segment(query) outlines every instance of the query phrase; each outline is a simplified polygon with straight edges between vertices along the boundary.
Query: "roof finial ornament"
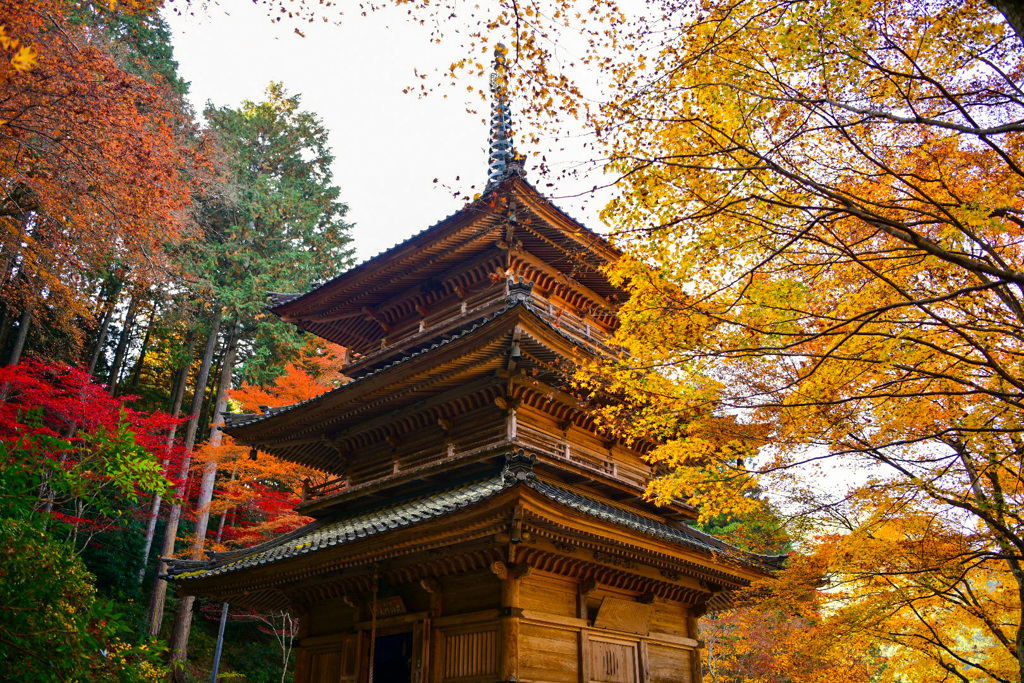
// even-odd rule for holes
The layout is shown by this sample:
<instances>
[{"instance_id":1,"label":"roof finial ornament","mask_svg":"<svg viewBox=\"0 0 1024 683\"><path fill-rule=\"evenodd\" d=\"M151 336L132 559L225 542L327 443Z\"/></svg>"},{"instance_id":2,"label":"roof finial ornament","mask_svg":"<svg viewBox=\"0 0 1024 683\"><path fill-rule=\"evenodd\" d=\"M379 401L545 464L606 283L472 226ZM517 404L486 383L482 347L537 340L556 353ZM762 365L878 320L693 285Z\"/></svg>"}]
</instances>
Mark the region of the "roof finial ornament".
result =
<instances>
[{"instance_id":1,"label":"roof finial ornament","mask_svg":"<svg viewBox=\"0 0 1024 683\"><path fill-rule=\"evenodd\" d=\"M488 167L488 188L492 187L514 174L521 177L525 176L523 157L515 151L512 137L511 114L507 98L507 71L506 56L508 49L500 43L495 46L494 53L493 71L490 77L490 88L492 92L492 105Z\"/></svg>"}]
</instances>

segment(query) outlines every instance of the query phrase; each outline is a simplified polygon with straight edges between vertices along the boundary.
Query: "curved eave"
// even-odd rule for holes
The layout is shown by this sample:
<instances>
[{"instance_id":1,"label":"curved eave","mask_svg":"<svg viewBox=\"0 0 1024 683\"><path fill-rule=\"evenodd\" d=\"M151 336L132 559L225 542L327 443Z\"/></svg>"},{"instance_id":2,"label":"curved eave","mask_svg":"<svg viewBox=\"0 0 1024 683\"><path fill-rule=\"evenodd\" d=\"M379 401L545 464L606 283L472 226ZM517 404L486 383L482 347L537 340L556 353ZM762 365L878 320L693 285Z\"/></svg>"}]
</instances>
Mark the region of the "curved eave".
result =
<instances>
[{"instance_id":1,"label":"curved eave","mask_svg":"<svg viewBox=\"0 0 1024 683\"><path fill-rule=\"evenodd\" d=\"M448 339L421 349L354 379L346 384L311 399L292 405L273 409L269 414L252 416L250 420L233 424L227 429L232 436L248 443L249 428L255 425L274 426L286 416L301 408L317 406L334 397L354 392L356 388L374 378L392 375L413 364L422 362L425 356L441 349L457 346L467 346L490 333L509 331L504 328L520 317L536 324L530 327L534 337L543 341L562 357L572 358L575 350L590 354L595 353L595 349L560 332L530 308L529 304L515 303L507 306L491 317L453 335ZM428 366L433 363L432 359L425 362Z\"/></svg>"},{"instance_id":2,"label":"curved eave","mask_svg":"<svg viewBox=\"0 0 1024 683\"><path fill-rule=\"evenodd\" d=\"M291 297L269 307L272 312L285 319L308 317L327 306L332 306L356 289L366 287L369 280L372 285L373 278L389 277L393 269L408 268L408 262L423 254L423 249L431 243L458 233L479 220L483 213L478 200L388 249L347 270L316 288L298 296ZM476 237L493 229L494 225L481 225L478 230L466 234L471 237Z\"/></svg>"},{"instance_id":3,"label":"curved eave","mask_svg":"<svg viewBox=\"0 0 1024 683\"><path fill-rule=\"evenodd\" d=\"M554 224L560 226L565 232L582 245L602 255L607 262L613 262L622 256L622 252L614 246L602 235L588 228L579 221L569 215L552 201L537 190L534 186L524 179L516 176L509 179L505 185L518 190L518 197L526 202L536 211L540 213Z\"/></svg>"},{"instance_id":4,"label":"curved eave","mask_svg":"<svg viewBox=\"0 0 1024 683\"><path fill-rule=\"evenodd\" d=\"M476 335L463 337L443 347L446 354L455 357L447 368L438 368L425 352L411 356L303 404L298 404L291 409L266 416L261 420L224 430L238 441L287 460L330 472L339 472L345 467L328 436L348 425L371 419L384 412L394 411L474 378L494 372L500 364L499 350L508 346L505 339L512 331L491 328ZM440 344L429 352L443 348ZM483 333L490 332L490 339Z\"/></svg>"},{"instance_id":5,"label":"curved eave","mask_svg":"<svg viewBox=\"0 0 1024 683\"><path fill-rule=\"evenodd\" d=\"M392 433L397 438L414 427L433 428L438 415L428 419L435 412L449 420L446 405L489 405L495 400L495 392L518 391L517 386L538 384L535 379L508 373L508 354L514 329L518 331L523 359L543 367L558 367L561 361L576 362L601 351L564 332L525 302L519 302L443 341L374 370L345 385L313 399L257 416L238 416L230 420L225 431L240 442L286 460L338 475L344 473L349 456ZM545 398L556 398L567 405L574 402L573 397L542 388ZM678 502L672 509L688 518L694 514L690 506ZM383 419L389 434L377 434L382 428ZM585 419L580 426L590 425Z\"/></svg>"}]
</instances>

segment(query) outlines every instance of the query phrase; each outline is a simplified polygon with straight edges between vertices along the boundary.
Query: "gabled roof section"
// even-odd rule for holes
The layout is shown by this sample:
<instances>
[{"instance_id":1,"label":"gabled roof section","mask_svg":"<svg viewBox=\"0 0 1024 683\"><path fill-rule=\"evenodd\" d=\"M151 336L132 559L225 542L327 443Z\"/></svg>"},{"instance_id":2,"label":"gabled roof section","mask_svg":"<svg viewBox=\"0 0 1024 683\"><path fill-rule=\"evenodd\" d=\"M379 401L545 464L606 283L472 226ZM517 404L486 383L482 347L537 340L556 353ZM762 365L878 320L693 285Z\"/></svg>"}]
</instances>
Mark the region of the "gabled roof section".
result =
<instances>
[{"instance_id":1,"label":"gabled roof section","mask_svg":"<svg viewBox=\"0 0 1024 683\"><path fill-rule=\"evenodd\" d=\"M445 515L486 499L507 487L507 483L499 476L459 485L427 495L361 512L332 522L316 521L291 533L244 550L225 553L211 553L211 559L204 561L172 560L168 562L167 576L178 579L207 578L248 568L276 563L291 558L350 543Z\"/></svg>"},{"instance_id":2,"label":"gabled roof section","mask_svg":"<svg viewBox=\"0 0 1024 683\"><path fill-rule=\"evenodd\" d=\"M711 535L706 534L688 526L671 526L608 504L555 485L537 480L530 485L550 499L594 518L624 526L643 534L689 547L712 554L720 554L747 565L771 571L780 569L787 556L769 556L750 553L732 546Z\"/></svg>"},{"instance_id":3,"label":"gabled roof section","mask_svg":"<svg viewBox=\"0 0 1024 683\"><path fill-rule=\"evenodd\" d=\"M624 299L624 291L612 285L602 270L622 255L611 244L567 215L518 175L512 175L464 208L405 241L343 273L319 287L301 295L271 293L269 310L302 329L356 350L371 340L385 337L395 318L419 306L427 306L474 282L486 282L505 277L510 264L510 250L523 249L569 280L580 283L590 295L599 297L610 312Z\"/></svg>"},{"instance_id":4,"label":"gabled roof section","mask_svg":"<svg viewBox=\"0 0 1024 683\"><path fill-rule=\"evenodd\" d=\"M516 325L524 325L547 338L546 347L561 347L561 352L551 349L552 353L568 356L574 351L593 355L597 350L554 326L525 299L508 303L493 314L442 341L403 356L348 383L302 402L275 409L264 415L242 414L225 416L225 432L244 443L258 444L262 449L279 457L320 469L326 469L317 463L319 453L330 454L333 448L320 437L347 421L343 406L359 412L358 420L365 420L374 414L375 403L392 411L405 401L412 401L450 386L467 386L470 376L481 376L504 367L510 345L509 339ZM395 384L412 382L423 387L420 391L405 389L399 395L391 389ZM287 437L295 443L295 454L290 445L272 445L273 439ZM442 365L442 360L450 356L448 365ZM432 383L431 377L444 378Z\"/></svg>"},{"instance_id":5,"label":"gabled roof section","mask_svg":"<svg viewBox=\"0 0 1024 683\"><path fill-rule=\"evenodd\" d=\"M518 325L544 339L543 345L551 353L568 358L576 353L593 354L595 349L560 330L532 309L527 300L507 304L492 315L451 336L357 377L347 384L301 403L276 409L265 415L244 414L227 418L225 431L241 443L248 444L287 460L329 472L343 470L332 440L345 430L357 425L365 426L382 415L411 408L440 394L496 391L507 381L497 376L507 363L514 331Z\"/></svg>"}]
</instances>

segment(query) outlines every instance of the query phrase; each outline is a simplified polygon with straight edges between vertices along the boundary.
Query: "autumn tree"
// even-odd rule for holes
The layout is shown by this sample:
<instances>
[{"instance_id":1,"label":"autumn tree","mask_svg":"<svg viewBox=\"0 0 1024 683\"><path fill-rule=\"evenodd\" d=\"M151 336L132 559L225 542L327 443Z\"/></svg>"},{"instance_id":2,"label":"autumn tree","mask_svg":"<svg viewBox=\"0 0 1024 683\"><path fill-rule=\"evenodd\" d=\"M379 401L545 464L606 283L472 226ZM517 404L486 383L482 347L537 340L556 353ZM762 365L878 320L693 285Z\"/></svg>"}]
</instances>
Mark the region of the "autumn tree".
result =
<instances>
[{"instance_id":1,"label":"autumn tree","mask_svg":"<svg viewBox=\"0 0 1024 683\"><path fill-rule=\"evenodd\" d=\"M1020 604L1012 569L976 521L949 510L941 510L880 480L853 492L845 506L832 506L838 532L815 537L806 545L809 561L820 566L819 580L828 614L825 624L833 636L833 642L860 643L856 650L899 653L898 662L886 665L883 680L942 680L1013 681L1018 679L1018 661L1013 655L1015 630L1019 621Z\"/></svg>"},{"instance_id":2,"label":"autumn tree","mask_svg":"<svg viewBox=\"0 0 1024 683\"><path fill-rule=\"evenodd\" d=\"M868 634L853 628L847 622L826 617L836 601L819 590L825 563L824 555L816 555L794 557L781 575L754 585L737 596L735 606L727 611L703 616L700 625L700 636L704 642L705 680L715 683L864 683L885 680L885 665L880 643L871 640Z\"/></svg>"},{"instance_id":3,"label":"autumn tree","mask_svg":"<svg viewBox=\"0 0 1024 683\"><path fill-rule=\"evenodd\" d=\"M220 518L212 542L227 547L242 547L267 540L277 534L292 530L308 520L294 513L294 508L302 499L304 482L323 476L317 472L263 453L252 459L250 448L238 445L229 437L225 437L217 448L206 447L196 456L202 464L209 460L217 461L221 474L210 512ZM231 406L244 413L259 414L271 408L289 406L312 398L339 386L345 379L341 371L344 359L345 349L310 337L296 359L286 364L284 373L271 385L257 386L247 383L229 392Z\"/></svg>"},{"instance_id":4,"label":"autumn tree","mask_svg":"<svg viewBox=\"0 0 1024 683\"><path fill-rule=\"evenodd\" d=\"M110 602L99 596L80 555L96 531L124 530L143 494L165 491L169 485L159 461L165 450L166 432L173 422L166 415L137 412L90 380L86 373L71 367L30 361L0 369L0 543L7 551L0 554L0 660L17 669L23 678L42 681L89 680L157 681L167 674L157 660L160 651L151 644L136 644L132 630Z\"/></svg>"},{"instance_id":5,"label":"autumn tree","mask_svg":"<svg viewBox=\"0 0 1024 683\"><path fill-rule=\"evenodd\" d=\"M195 152L180 133L189 126L180 107L172 106L163 85L148 81L121 68L104 32L71 23L69 15L81 5L60 0L44 0L26 8L22 2L1 6L7 36L33 48L38 57L32 69L20 69L10 63L0 63L0 88L4 92L0 109L0 164L5 170L0 196L0 289L4 302L4 333L13 326L8 362L17 361L34 320L71 337L70 348L80 345L77 321L94 317L89 300L93 284L113 263L130 272L137 282L163 281L169 264L163 247L189 234L190 181L200 167Z\"/></svg>"},{"instance_id":6,"label":"autumn tree","mask_svg":"<svg viewBox=\"0 0 1024 683\"><path fill-rule=\"evenodd\" d=\"M316 472L265 454L252 459L249 448L242 447L221 433L219 420L214 425L210 440L196 452L195 475L203 479L196 503L196 524L189 551L191 557L199 560L206 545L209 521L219 514L219 522L210 545L241 547L264 541L275 535L292 530L309 520L295 513L294 509L301 500L308 481L319 476ZM285 372L272 386L261 387L244 384L240 389L227 392L236 406L253 413L306 400L338 386L344 379L340 371L344 357L344 349L335 345L310 340L305 344L298 358L286 365ZM191 626L194 598L187 596L180 601L170 641L172 661L184 665Z\"/></svg>"},{"instance_id":7,"label":"autumn tree","mask_svg":"<svg viewBox=\"0 0 1024 683\"><path fill-rule=\"evenodd\" d=\"M66 366L28 361L0 369L0 479L3 483L0 513L9 517L40 516L45 526L50 518L64 525L69 540L83 546L92 531L123 524L126 515L144 494L165 491L169 485L159 461L166 453L166 433L175 421L165 414L134 411L123 400L114 397L80 370Z\"/></svg>"},{"instance_id":8,"label":"autumn tree","mask_svg":"<svg viewBox=\"0 0 1024 683\"><path fill-rule=\"evenodd\" d=\"M902 550L864 554L849 574L864 589L862 606L873 604L875 592L901 606L878 626L893 647L926 659L939 673L964 680L1014 680L1024 671L1022 486L1024 410L1022 271L1022 41L994 8L979 1L892 5L881 2L707 2L697 5L667 3L628 35L631 57L616 61L614 96L595 120L620 178L616 198L604 213L626 253L613 276L632 293L620 316L621 363L607 367L602 388L636 396L632 412L606 415L628 433L665 438L655 458L672 471L652 487L651 495L692 497L714 512L743 512L745 489L815 473L814 465L832 457L860 474L855 499L887 495L885 531ZM759 445L738 437L731 450L709 439L709 420L726 416L771 427ZM869 505L846 517L848 540L872 538L880 519ZM973 593L975 618L950 631L939 624ZM928 607L907 586L929 585ZM930 628L935 632L927 647L912 646ZM992 600L977 593L999 586ZM818 511L837 502L818 499Z\"/></svg>"}]
</instances>

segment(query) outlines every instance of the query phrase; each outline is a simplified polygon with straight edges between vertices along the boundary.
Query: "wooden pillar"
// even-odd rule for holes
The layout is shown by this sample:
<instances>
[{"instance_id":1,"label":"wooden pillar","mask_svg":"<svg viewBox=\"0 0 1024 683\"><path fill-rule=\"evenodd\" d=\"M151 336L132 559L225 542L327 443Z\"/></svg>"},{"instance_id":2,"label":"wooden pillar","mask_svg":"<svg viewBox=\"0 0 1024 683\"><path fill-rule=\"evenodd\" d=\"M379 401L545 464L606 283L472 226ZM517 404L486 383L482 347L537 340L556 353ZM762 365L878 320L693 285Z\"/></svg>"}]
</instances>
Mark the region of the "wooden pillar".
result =
<instances>
[{"instance_id":1,"label":"wooden pillar","mask_svg":"<svg viewBox=\"0 0 1024 683\"><path fill-rule=\"evenodd\" d=\"M428 616L431 619L435 619L441 616L442 610L442 591L441 586L438 580L434 578L426 578L421 580L420 585L430 596L430 604Z\"/></svg>"},{"instance_id":2,"label":"wooden pillar","mask_svg":"<svg viewBox=\"0 0 1024 683\"><path fill-rule=\"evenodd\" d=\"M428 669L428 676L427 683L437 683L443 679L443 672L442 668L445 662L444 639L439 629L432 626L430 650L430 655L431 663Z\"/></svg>"},{"instance_id":3,"label":"wooden pillar","mask_svg":"<svg viewBox=\"0 0 1024 683\"><path fill-rule=\"evenodd\" d=\"M429 648L431 621L428 617L423 620L416 622L413 626L413 638L411 656L411 663L412 683L424 683L429 669Z\"/></svg>"},{"instance_id":4,"label":"wooden pillar","mask_svg":"<svg viewBox=\"0 0 1024 683\"><path fill-rule=\"evenodd\" d=\"M584 683L590 683L590 656L587 630L584 628L579 631L578 642L578 660L580 680ZM578 587L577 600L577 617L589 623L587 604L587 595L596 588L596 582L591 578L580 582Z\"/></svg>"},{"instance_id":5,"label":"wooden pillar","mask_svg":"<svg viewBox=\"0 0 1024 683\"><path fill-rule=\"evenodd\" d=\"M639 677L640 683L651 683L650 664L650 658L647 640L640 640L638 651L639 663Z\"/></svg>"},{"instance_id":6,"label":"wooden pillar","mask_svg":"<svg viewBox=\"0 0 1024 683\"><path fill-rule=\"evenodd\" d=\"M586 629L581 629L579 635L579 662L580 682L587 683L591 680L590 671L590 658L588 638L588 633Z\"/></svg>"},{"instance_id":7,"label":"wooden pillar","mask_svg":"<svg viewBox=\"0 0 1024 683\"><path fill-rule=\"evenodd\" d=\"M587 595L593 591L596 587L596 582L591 579L587 579L580 582L578 586L577 603L578 612L577 617L587 621L589 616L587 606Z\"/></svg>"},{"instance_id":8,"label":"wooden pillar","mask_svg":"<svg viewBox=\"0 0 1024 683\"><path fill-rule=\"evenodd\" d=\"M519 629L522 610L520 600L520 581L530 573L530 566L522 563L510 565L502 562L496 562L491 565L491 571L501 580L501 615L502 619L501 642L499 657L499 679L504 682L519 680Z\"/></svg>"},{"instance_id":9,"label":"wooden pillar","mask_svg":"<svg viewBox=\"0 0 1024 683\"><path fill-rule=\"evenodd\" d=\"M357 673L357 680L361 683L367 683L369 679L369 671L370 661L369 657L370 651L370 632L361 628L358 633L358 642L357 653L358 660Z\"/></svg>"},{"instance_id":10,"label":"wooden pillar","mask_svg":"<svg viewBox=\"0 0 1024 683\"><path fill-rule=\"evenodd\" d=\"M433 624L435 619L441 616L443 607L442 598L442 588L439 581L434 578L426 578L420 581L420 587L430 594L430 605L428 614L421 625L421 641L418 645L414 643L414 653L420 659L419 663L414 662L413 683L431 683L438 678L432 674L435 668L434 662L439 661L441 656L435 652L434 642L438 639Z\"/></svg>"}]
</instances>

